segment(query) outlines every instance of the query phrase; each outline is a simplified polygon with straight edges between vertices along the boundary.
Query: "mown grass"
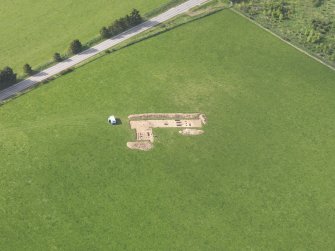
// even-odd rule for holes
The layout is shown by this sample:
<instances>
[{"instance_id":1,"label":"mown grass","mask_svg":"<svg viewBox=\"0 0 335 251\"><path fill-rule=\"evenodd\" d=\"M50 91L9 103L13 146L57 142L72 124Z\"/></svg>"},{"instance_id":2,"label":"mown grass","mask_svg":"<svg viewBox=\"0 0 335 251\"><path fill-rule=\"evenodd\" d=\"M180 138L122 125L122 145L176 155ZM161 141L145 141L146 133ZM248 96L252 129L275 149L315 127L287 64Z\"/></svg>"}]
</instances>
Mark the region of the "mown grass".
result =
<instances>
[{"instance_id":1,"label":"mown grass","mask_svg":"<svg viewBox=\"0 0 335 251\"><path fill-rule=\"evenodd\" d=\"M4 249L24 250L53 249L82 250L214 250L231 249L280 250L297 249L328 250L334 248L334 163L335 138L334 133L334 72L288 46L229 10L225 10L101 58L0 107L0 170L1 174L0 207L0 246ZM204 135L190 138L178 135L177 130L156 130L157 139L153 150L145 153L127 150L126 142L134 137L127 120L128 114L145 112L203 112L209 117ZM123 125L110 127L105 120L113 113L122 119Z\"/></svg>"},{"instance_id":2,"label":"mown grass","mask_svg":"<svg viewBox=\"0 0 335 251\"><path fill-rule=\"evenodd\" d=\"M22 1L14 0L4 0L1 2L0 15L0 46L1 50L0 67L8 65L14 68L16 72L21 73L23 72L22 68L25 63L30 63L33 67L37 67L51 60L54 52L66 52L71 41L75 39L79 39L83 42L90 40L98 34L101 27L108 25L117 18L121 17L128 13L134 8L139 9L143 14L152 10L169 1L167 0L135 0L129 1L111 0L83 1L84 0L70 1L36 0Z\"/></svg>"}]
</instances>

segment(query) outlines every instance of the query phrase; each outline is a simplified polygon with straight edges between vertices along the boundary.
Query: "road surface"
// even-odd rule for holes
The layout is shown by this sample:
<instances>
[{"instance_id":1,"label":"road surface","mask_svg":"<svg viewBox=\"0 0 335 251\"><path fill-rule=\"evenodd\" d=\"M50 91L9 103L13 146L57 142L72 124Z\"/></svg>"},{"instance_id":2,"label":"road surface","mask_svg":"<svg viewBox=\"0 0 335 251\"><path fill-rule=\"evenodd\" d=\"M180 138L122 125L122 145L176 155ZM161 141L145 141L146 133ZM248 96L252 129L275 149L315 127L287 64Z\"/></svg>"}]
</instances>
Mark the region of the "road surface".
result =
<instances>
[{"instance_id":1,"label":"road surface","mask_svg":"<svg viewBox=\"0 0 335 251\"><path fill-rule=\"evenodd\" d=\"M170 9L167 11L147 21L124 32L110 39L108 39L76 55L38 73L20 82L1 91L0 92L0 102L1 102L14 96L19 93L32 87L43 81L48 79L60 73L65 70L70 68L102 52L116 45L149 29L176 16L186 12L190 9L198 5L201 5L209 0L189 0L182 4Z\"/></svg>"}]
</instances>

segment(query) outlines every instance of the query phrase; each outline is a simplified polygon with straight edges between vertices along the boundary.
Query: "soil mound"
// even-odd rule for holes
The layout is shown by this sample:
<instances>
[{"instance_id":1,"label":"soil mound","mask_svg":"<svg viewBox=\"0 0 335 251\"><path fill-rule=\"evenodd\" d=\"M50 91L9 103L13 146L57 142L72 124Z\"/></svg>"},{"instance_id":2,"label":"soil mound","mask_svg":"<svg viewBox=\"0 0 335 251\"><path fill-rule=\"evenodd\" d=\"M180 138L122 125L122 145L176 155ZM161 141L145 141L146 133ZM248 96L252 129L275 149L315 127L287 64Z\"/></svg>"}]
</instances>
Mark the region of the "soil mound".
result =
<instances>
[{"instance_id":1,"label":"soil mound","mask_svg":"<svg viewBox=\"0 0 335 251\"><path fill-rule=\"evenodd\" d=\"M203 134L204 132L203 130L193 129L184 129L180 131L179 132L179 133L186 136L199 135Z\"/></svg>"},{"instance_id":2,"label":"soil mound","mask_svg":"<svg viewBox=\"0 0 335 251\"><path fill-rule=\"evenodd\" d=\"M127 143L127 147L131 149L136 150L148 151L153 148L153 144L151 142L147 141L138 141L136 142L129 142Z\"/></svg>"}]
</instances>

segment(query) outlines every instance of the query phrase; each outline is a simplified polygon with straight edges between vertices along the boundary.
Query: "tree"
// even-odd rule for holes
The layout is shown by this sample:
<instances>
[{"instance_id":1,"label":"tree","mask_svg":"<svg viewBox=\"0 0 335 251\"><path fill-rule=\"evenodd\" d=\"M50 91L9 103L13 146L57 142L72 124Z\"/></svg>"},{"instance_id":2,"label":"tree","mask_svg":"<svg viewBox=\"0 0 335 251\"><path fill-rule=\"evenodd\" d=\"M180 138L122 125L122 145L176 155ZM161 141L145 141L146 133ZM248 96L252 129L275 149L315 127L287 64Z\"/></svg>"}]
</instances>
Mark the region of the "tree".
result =
<instances>
[{"instance_id":1,"label":"tree","mask_svg":"<svg viewBox=\"0 0 335 251\"><path fill-rule=\"evenodd\" d=\"M233 4L238 3L244 2L246 0L231 0L231 1Z\"/></svg>"},{"instance_id":2,"label":"tree","mask_svg":"<svg viewBox=\"0 0 335 251\"><path fill-rule=\"evenodd\" d=\"M105 39L110 38L110 34L109 29L105 28L107 27L102 27L100 31L100 34L102 38L107 38Z\"/></svg>"},{"instance_id":3,"label":"tree","mask_svg":"<svg viewBox=\"0 0 335 251\"><path fill-rule=\"evenodd\" d=\"M57 62L61 62L63 60L60 54L61 53L57 53L57 51L53 56L54 61Z\"/></svg>"},{"instance_id":4,"label":"tree","mask_svg":"<svg viewBox=\"0 0 335 251\"><path fill-rule=\"evenodd\" d=\"M278 1L280 0L276 1L273 1L267 2L264 4L265 10L265 15L266 15L270 18L281 20L288 19L292 11L291 7L290 7L289 3L284 0Z\"/></svg>"},{"instance_id":5,"label":"tree","mask_svg":"<svg viewBox=\"0 0 335 251\"><path fill-rule=\"evenodd\" d=\"M7 66L0 72L0 83L8 85L13 84L16 82L16 78L17 74L13 72L12 68L11 68Z\"/></svg>"},{"instance_id":6,"label":"tree","mask_svg":"<svg viewBox=\"0 0 335 251\"><path fill-rule=\"evenodd\" d=\"M73 40L70 45L69 52L73 54L77 54L81 52L83 48L81 42L77 39L75 40Z\"/></svg>"},{"instance_id":7,"label":"tree","mask_svg":"<svg viewBox=\"0 0 335 251\"><path fill-rule=\"evenodd\" d=\"M119 34L134 26L135 26L143 22L143 19L140 14L138 10L134 9L131 13L130 15L127 15L114 21L108 28L104 27L100 30L100 33L103 38L108 38Z\"/></svg>"},{"instance_id":8,"label":"tree","mask_svg":"<svg viewBox=\"0 0 335 251\"><path fill-rule=\"evenodd\" d=\"M320 7L324 2L324 0L313 0L313 6L316 7Z\"/></svg>"},{"instance_id":9,"label":"tree","mask_svg":"<svg viewBox=\"0 0 335 251\"><path fill-rule=\"evenodd\" d=\"M129 27L126 20L128 19L125 18L120 18L114 22L113 27L115 27L115 29L117 33L121 33L127 29Z\"/></svg>"},{"instance_id":10,"label":"tree","mask_svg":"<svg viewBox=\"0 0 335 251\"><path fill-rule=\"evenodd\" d=\"M332 28L332 21L320 19L317 18L312 20L311 24L314 30L319 32L323 34L325 34L329 32Z\"/></svg>"},{"instance_id":11,"label":"tree","mask_svg":"<svg viewBox=\"0 0 335 251\"><path fill-rule=\"evenodd\" d=\"M33 71L30 65L29 64L25 64L23 68L24 72L28 75L32 75L33 73Z\"/></svg>"},{"instance_id":12,"label":"tree","mask_svg":"<svg viewBox=\"0 0 335 251\"><path fill-rule=\"evenodd\" d=\"M133 26L137 25L143 22L143 20L142 16L141 16L139 11L137 9L133 9L133 11L131 13L130 18L131 22L130 20L130 25Z\"/></svg>"}]
</instances>

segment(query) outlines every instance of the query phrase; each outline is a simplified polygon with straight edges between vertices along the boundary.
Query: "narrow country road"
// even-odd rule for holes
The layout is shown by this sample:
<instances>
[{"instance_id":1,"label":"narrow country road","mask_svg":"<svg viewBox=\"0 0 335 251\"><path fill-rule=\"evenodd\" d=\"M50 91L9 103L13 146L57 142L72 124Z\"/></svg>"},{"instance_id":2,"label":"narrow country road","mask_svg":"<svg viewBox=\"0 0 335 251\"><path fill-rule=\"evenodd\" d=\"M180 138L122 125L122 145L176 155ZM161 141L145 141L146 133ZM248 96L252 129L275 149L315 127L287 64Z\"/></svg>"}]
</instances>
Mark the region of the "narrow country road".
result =
<instances>
[{"instance_id":1,"label":"narrow country road","mask_svg":"<svg viewBox=\"0 0 335 251\"><path fill-rule=\"evenodd\" d=\"M114 46L149 29L176 16L186 12L190 9L198 5L201 5L209 0L189 0L182 4L170 9L167 11L147 21L124 32L110 39L108 39L95 46L92 47L66 60L40 72L20 82L1 91L0 92L0 102L10 98L23 91L32 87L37 84L74 66Z\"/></svg>"}]
</instances>

